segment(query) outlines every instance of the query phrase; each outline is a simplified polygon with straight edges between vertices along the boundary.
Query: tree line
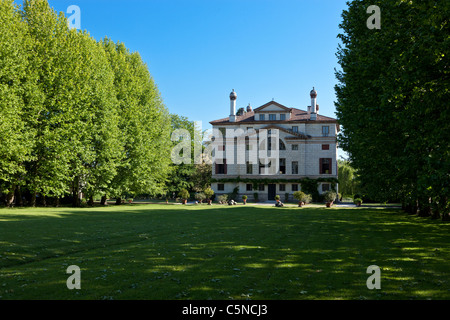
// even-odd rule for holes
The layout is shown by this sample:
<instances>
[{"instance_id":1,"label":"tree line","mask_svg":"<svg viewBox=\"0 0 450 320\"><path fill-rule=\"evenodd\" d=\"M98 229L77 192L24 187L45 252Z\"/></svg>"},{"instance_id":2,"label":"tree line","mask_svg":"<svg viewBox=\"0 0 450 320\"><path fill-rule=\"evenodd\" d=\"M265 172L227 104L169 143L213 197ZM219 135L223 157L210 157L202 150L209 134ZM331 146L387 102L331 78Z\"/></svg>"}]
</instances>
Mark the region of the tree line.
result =
<instances>
[{"instance_id":1,"label":"tree line","mask_svg":"<svg viewBox=\"0 0 450 320\"><path fill-rule=\"evenodd\" d=\"M450 121L449 94L450 68L449 64L450 48L450 4L445 1L407 1L393 0L373 1L360 0L348 2L348 9L343 12L340 39L342 43L338 49L337 55L341 69L336 71L338 83L335 89L337 97L337 118L343 129L339 138L340 146L349 153L352 166L358 171L359 187L372 199L380 201L401 200L404 209L410 213L437 218L448 219L450 208ZM366 22L369 16L366 11L370 5L379 5L381 16L381 29L369 29Z\"/></svg>"},{"instance_id":2,"label":"tree line","mask_svg":"<svg viewBox=\"0 0 450 320\"><path fill-rule=\"evenodd\" d=\"M172 118L164 105L156 84L139 54L130 52L122 42L115 43L108 38L96 42L87 32L68 28L67 20L63 13L56 13L45 0L24 0L23 7L19 7L11 0L0 0L0 191L8 207L14 204L35 206L38 199L43 204L51 202L57 205L61 199L70 199L74 206L80 206L80 194L92 204L95 196L102 196L103 204L107 197L113 197L120 203L122 197L137 194L161 194L167 191L167 176L173 172L169 158L172 146L170 138Z\"/></svg>"}]
</instances>

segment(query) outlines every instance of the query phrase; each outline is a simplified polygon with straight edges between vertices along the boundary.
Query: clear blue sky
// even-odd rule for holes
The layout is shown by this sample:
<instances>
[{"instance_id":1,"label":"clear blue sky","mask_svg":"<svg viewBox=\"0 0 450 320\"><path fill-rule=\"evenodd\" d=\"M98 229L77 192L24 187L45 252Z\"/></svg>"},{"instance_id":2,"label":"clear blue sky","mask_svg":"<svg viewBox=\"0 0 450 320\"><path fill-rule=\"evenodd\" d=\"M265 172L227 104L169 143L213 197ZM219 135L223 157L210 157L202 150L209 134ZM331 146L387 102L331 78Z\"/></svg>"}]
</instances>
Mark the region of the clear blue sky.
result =
<instances>
[{"instance_id":1,"label":"clear blue sky","mask_svg":"<svg viewBox=\"0 0 450 320\"><path fill-rule=\"evenodd\" d=\"M202 121L204 130L210 128L209 121L229 116L229 94L233 88L238 93L237 107L246 107L250 102L254 109L273 99L286 106L304 109L310 104L309 92L314 86L318 92L317 102L320 106L320 114L335 117L334 68L339 68L335 54L339 42L337 38L342 10L346 8L346 0L131 0L49 0L50 5L56 10L66 12L69 5L78 5L81 10L81 28L88 31L97 40L107 36L114 41L121 41L132 51L138 51L147 64L152 75L170 112L186 116L193 121Z\"/></svg>"}]
</instances>

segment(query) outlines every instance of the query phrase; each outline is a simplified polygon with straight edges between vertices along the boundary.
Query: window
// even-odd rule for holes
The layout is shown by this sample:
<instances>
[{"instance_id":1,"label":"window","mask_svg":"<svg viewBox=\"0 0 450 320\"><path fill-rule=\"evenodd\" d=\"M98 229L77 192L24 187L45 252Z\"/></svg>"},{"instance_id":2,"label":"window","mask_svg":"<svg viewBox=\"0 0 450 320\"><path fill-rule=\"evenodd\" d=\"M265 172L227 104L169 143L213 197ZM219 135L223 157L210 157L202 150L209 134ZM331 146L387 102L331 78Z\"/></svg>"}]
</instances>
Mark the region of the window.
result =
<instances>
[{"instance_id":1,"label":"window","mask_svg":"<svg viewBox=\"0 0 450 320\"><path fill-rule=\"evenodd\" d=\"M286 191L286 185L284 184L280 184L279 187L279 191Z\"/></svg>"},{"instance_id":2,"label":"window","mask_svg":"<svg viewBox=\"0 0 450 320\"><path fill-rule=\"evenodd\" d=\"M293 161L292 164L292 174L297 175L299 170L298 169L298 161Z\"/></svg>"},{"instance_id":3,"label":"window","mask_svg":"<svg viewBox=\"0 0 450 320\"><path fill-rule=\"evenodd\" d=\"M265 115L264 114L260 114L259 119L259 120L264 121L265 119Z\"/></svg>"},{"instance_id":4,"label":"window","mask_svg":"<svg viewBox=\"0 0 450 320\"><path fill-rule=\"evenodd\" d=\"M292 190L293 192L298 191L298 184L292 184Z\"/></svg>"},{"instance_id":5,"label":"window","mask_svg":"<svg viewBox=\"0 0 450 320\"><path fill-rule=\"evenodd\" d=\"M276 115L274 114L270 114L269 117L270 122L271 121L275 121L276 119Z\"/></svg>"},{"instance_id":6,"label":"window","mask_svg":"<svg viewBox=\"0 0 450 320\"><path fill-rule=\"evenodd\" d=\"M286 147L284 143L280 138L279 140L279 150L286 150Z\"/></svg>"},{"instance_id":7,"label":"window","mask_svg":"<svg viewBox=\"0 0 450 320\"><path fill-rule=\"evenodd\" d=\"M330 148L329 144L322 144L322 150L329 150Z\"/></svg>"},{"instance_id":8,"label":"window","mask_svg":"<svg viewBox=\"0 0 450 320\"><path fill-rule=\"evenodd\" d=\"M299 150L298 145L299 144L293 144L292 146L292 150Z\"/></svg>"},{"instance_id":9,"label":"window","mask_svg":"<svg viewBox=\"0 0 450 320\"><path fill-rule=\"evenodd\" d=\"M227 169L226 160L224 159L222 164L216 163L216 169L215 167L216 174L227 174Z\"/></svg>"},{"instance_id":10,"label":"window","mask_svg":"<svg viewBox=\"0 0 450 320\"><path fill-rule=\"evenodd\" d=\"M293 125L292 130L294 133L298 133L298 126L294 126Z\"/></svg>"},{"instance_id":11,"label":"window","mask_svg":"<svg viewBox=\"0 0 450 320\"><path fill-rule=\"evenodd\" d=\"M325 192L330 190L330 184L322 184L322 191Z\"/></svg>"},{"instance_id":12,"label":"window","mask_svg":"<svg viewBox=\"0 0 450 320\"><path fill-rule=\"evenodd\" d=\"M218 184L218 191L224 191L224 184Z\"/></svg>"},{"instance_id":13,"label":"window","mask_svg":"<svg viewBox=\"0 0 450 320\"><path fill-rule=\"evenodd\" d=\"M253 185L251 184L246 184L246 190L248 191L252 191L253 189Z\"/></svg>"},{"instance_id":14,"label":"window","mask_svg":"<svg viewBox=\"0 0 450 320\"><path fill-rule=\"evenodd\" d=\"M286 172L286 159L282 158L280 158L280 171L279 169L280 173L281 174L285 174Z\"/></svg>"},{"instance_id":15,"label":"window","mask_svg":"<svg viewBox=\"0 0 450 320\"><path fill-rule=\"evenodd\" d=\"M259 191L265 191L265 185L263 184L259 184Z\"/></svg>"},{"instance_id":16,"label":"window","mask_svg":"<svg viewBox=\"0 0 450 320\"><path fill-rule=\"evenodd\" d=\"M329 126L322 126L322 135L325 137L329 136Z\"/></svg>"},{"instance_id":17,"label":"window","mask_svg":"<svg viewBox=\"0 0 450 320\"><path fill-rule=\"evenodd\" d=\"M253 165L249 162L247 162L246 169L246 173L249 174L253 174Z\"/></svg>"},{"instance_id":18,"label":"window","mask_svg":"<svg viewBox=\"0 0 450 320\"><path fill-rule=\"evenodd\" d=\"M319 164L320 174L332 174L332 168L331 163L332 165L332 159L330 158L320 158L319 160Z\"/></svg>"},{"instance_id":19,"label":"window","mask_svg":"<svg viewBox=\"0 0 450 320\"><path fill-rule=\"evenodd\" d=\"M281 121L285 121L286 119L286 115L284 114L280 114L280 119Z\"/></svg>"}]
</instances>

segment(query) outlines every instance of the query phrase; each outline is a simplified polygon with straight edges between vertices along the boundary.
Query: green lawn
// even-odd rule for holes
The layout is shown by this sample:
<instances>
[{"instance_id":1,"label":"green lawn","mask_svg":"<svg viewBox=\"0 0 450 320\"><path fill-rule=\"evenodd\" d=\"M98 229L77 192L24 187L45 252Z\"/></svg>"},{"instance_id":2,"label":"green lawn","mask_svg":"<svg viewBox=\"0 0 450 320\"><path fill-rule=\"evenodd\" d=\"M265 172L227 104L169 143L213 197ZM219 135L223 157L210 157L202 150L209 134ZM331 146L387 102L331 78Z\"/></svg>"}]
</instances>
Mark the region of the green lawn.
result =
<instances>
[{"instance_id":1,"label":"green lawn","mask_svg":"<svg viewBox=\"0 0 450 320\"><path fill-rule=\"evenodd\" d=\"M82 209L64 208L0 209L0 299L287 299L450 299L450 224L406 215L395 208L334 208L316 207L310 208L255 206L236 206L127 205ZM66 268L71 265L78 265L81 269L81 290L68 290ZM371 265L378 265L381 269L381 290L368 290L366 268Z\"/></svg>"}]
</instances>

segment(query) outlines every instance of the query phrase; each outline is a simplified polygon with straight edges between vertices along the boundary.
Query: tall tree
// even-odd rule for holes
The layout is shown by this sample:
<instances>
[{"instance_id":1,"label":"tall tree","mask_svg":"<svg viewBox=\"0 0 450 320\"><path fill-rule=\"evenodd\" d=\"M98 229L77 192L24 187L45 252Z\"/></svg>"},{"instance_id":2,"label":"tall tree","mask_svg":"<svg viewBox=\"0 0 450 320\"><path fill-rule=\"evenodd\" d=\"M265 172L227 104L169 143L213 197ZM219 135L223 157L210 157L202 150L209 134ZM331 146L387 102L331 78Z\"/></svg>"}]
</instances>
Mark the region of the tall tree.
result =
<instances>
[{"instance_id":1,"label":"tall tree","mask_svg":"<svg viewBox=\"0 0 450 320\"><path fill-rule=\"evenodd\" d=\"M122 43L114 43L106 37L102 42L108 57L109 62L114 73L114 85L116 89L117 106L120 117L119 124L121 132L121 144L124 148L124 157L118 168L118 172L113 181L113 190L111 194L116 197L119 205L122 196L137 194L159 194L163 193L170 163L170 119L169 114L161 99L160 94L146 66L138 53L130 53Z\"/></svg>"},{"instance_id":2,"label":"tall tree","mask_svg":"<svg viewBox=\"0 0 450 320\"><path fill-rule=\"evenodd\" d=\"M450 186L450 146L446 137L450 136L450 111L445 107L449 100L449 60L450 48L449 27L450 6L448 2L387 0L383 1L363 1L350 1L348 9L343 12L342 33L338 37L343 41L337 53L342 70L336 73L339 83L336 87L338 121L344 127L339 139L342 147L349 153L352 163L359 172L362 186L371 197L381 200L402 199L406 206L424 209L433 206L444 218L448 218ZM378 5L381 10L381 29L368 29L366 21L369 16L366 11L370 5Z\"/></svg>"},{"instance_id":3,"label":"tall tree","mask_svg":"<svg viewBox=\"0 0 450 320\"><path fill-rule=\"evenodd\" d=\"M12 0L0 0L0 29L2 34L0 38L0 163L0 190L7 194L7 205L13 205L15 189L24 184L24 176L26 172L25 163L33 158L31 150L34 146L34 131L29 129L27 116L31 111L39 96L35 83L35 77L29 63L30 57L29 52L31 45L31 40L28 36L27 25L22 19L17 7Z\"/></svg>"}]
</instances>

